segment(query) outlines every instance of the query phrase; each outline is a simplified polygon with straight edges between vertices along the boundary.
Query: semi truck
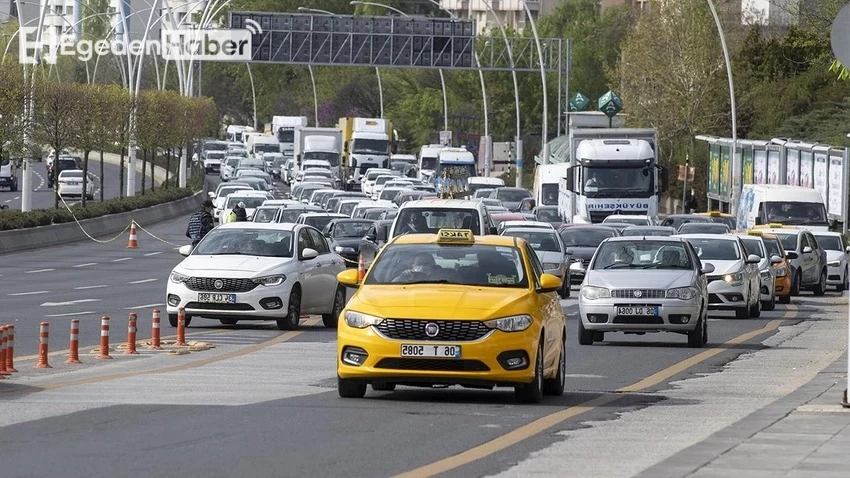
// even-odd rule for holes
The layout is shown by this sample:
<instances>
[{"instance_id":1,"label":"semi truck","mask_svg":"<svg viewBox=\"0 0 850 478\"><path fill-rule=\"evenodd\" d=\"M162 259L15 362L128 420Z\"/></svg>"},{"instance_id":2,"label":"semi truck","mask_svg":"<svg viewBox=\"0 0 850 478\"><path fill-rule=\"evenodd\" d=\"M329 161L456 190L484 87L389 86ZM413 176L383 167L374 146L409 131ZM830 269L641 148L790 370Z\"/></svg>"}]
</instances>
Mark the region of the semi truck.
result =
<instances>
[{"instance_id":1,"label":"semi truck","mask_svg":"<svg viewBox=\"0 0 850 478\"><path fill-rule=\"evenodd\" d=\"M558 189L558 206L562 221L576 223L600 223L608 216L616 213L657 216L660 196L668 188L668 172L657 163L659 156L657 134L654 129L640 129L617 127L581 127L580 115L572 115L571 122L578 123L569 129L569 163L565 170ZM596 118L590 116L589 126L595 126Z\"/></svg>"},{"instance_id":2,"label":"semi truck","mask_svg":"<svg viewBox=\"0 0 850 478\"><path fill-rule=\"evenodd\" d=\"M346 189L352 190L359 190L361 177L369 168L388 168L393 136L393 132L391 122L385 119L352 117L344 117L339 119L339 129L342 133L343 142L342 161Z\"/></svg>"},{"instance_id":3,"label":"semi truck","mask_svg":"<svg viewBox=\"0 0 850 478\"><path fill-rule=\"evenodd\" d=\"M341 178L343 173L341 169L342 133L339 129L328 127L304 127L295 129L294 155L299 166L306 160L324 160L329 162L335 175Z\"/></svg>"},{"instance_id":4,"label":"semi truck","mask_svg":"<svg viewBox=\"0 0 850 478\"><path fill-rule=\"evenodd\" d=\"M303 116L272 116L272 133L276 136L280 146L280 150L286 156L291 156L294 149L294 142L295 130L299 128L306 127L308 123L307 117Z\"/></svg>"}]
</instances>

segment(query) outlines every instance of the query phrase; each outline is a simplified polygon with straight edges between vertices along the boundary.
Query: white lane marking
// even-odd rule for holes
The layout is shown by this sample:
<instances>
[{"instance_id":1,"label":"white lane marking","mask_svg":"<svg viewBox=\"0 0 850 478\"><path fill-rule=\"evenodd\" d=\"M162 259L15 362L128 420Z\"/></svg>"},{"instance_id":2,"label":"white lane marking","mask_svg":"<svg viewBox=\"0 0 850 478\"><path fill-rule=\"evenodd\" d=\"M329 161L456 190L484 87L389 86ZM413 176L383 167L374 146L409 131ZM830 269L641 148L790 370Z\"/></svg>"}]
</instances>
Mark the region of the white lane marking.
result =
<instances>
[{"instance_id":1,"label":"white lane marking","mask_svg":"<svg viewBox=\"0 0 850 478\"><path fill-rule=\"evenodd\" d=\"M44 316L46 317L56 317L77 316L78 316L94 314L97 312L91 311L85 311L83 312L64 313L60 314L50 314Z\"/></svg>"},{"instance_id":2,"label":"white lane marking","mask_svg":"<svg viewBox=\"0 0 850 478\"><path fill-rule=\"evenodd\" d=\"M45 182L45 179L39 172L35 171L33 172L39 177L40 183L34 190L40 189L44 186Z\"/></svg>"},{"instance_id":3,"label":"white lane marking","mask_svg":"<svg viewBox=\"0 0 850 478\"><path fill-rule=\"evenodd\" d=\"M76 300L61 302L46 302L41 304L40 306L45 307L55 307L73 305L81 303L96 302L102 301L100 299L80 299Z\"/></svg>"},{"instance_id":4,"label":"white lane marking","mask_svg":"<svg viewBox=\"0 0 850 478\"><path fill-rule=\"evenodd\" d=\"M25 273L29 274L54 271L56 270L52 268L48 268L46 269L41 269L37 270L27 271Z\"/></svg>"},{"instance_id":5,"label":"white lane marking","mask_svg":"<svg viewBox=\"0 0 850 478\"><path fill-rule=\"evenodd\" d=\"M120 262L129 260L133 259L130 257L127 257L123 258L114 259L110 262Z\"/></svg>"},{"instance_id":6,"label":"white lane marking","mask_svg":"<svg viewBox=\"0 0 850 478\"><path fill-rule=\"evenodd\" d=\"M106 288L110 286L106 285L92 285L90 286L83 286L75 287L74 290L84 290L102 288Z\"/></svg>"},{"instance_id":7,"label":"white lane marking","mask_svg":"<svg viewBox=\"0 0 850 478\"><path fill-rule=\"evenodd\" d=\"M21 198L20 196L16 196L15 198L14 196L14 200L17 200Z\"/></svg>"},{"instance_id":8,"label":"white lane marking","mask_svg":"<svg viewBox=\"0 0 850 478\"><path fill-rule=\"evenodd\" d=\"M3 202L7 203L11 203L12 201L12 199L10 199Z\"/></svg>"},{"instance_id":9,"label":"white lane marking","mask_svg":"<svg viewBox=\"0 0 850 478\"><path fill-rule=\"evenodd\" d=\"M9 296L19 296L34 295L45 294L50 292L51 291L47 291L41 290L43 291L32 291L28 292L12 293L6 294Z\"/></svg>"},{"instance_id":10,"label":"white lane marking","mask_svg":"<svg viewBox=\"0 0 850 478\"><path fill-rule=\"evenodd\" d=\"M131 307L125 308L125 310L142 309L158 307L165 306L162 304L145 304L147 305L142 305Z\"/></svg>"},{"instance_id":11,"label":"white lane marking","mask_svg":"<svg viewBox=\"0 0 850 478\"><path fill-rule=\"evenodd\" d=\"M567 374L566 376L569 378L579 378L598 379L602 379L607 377L601 375L587 374Z\"/></svg>"},{"instance_id":12,"label":"white lane marking","mask_svg":"<svg viewBox=\"0 0 850 478\"><path fill-rule=\"evenodd\" d=\"M77 268L81 267L85 267L98 264L99 263L91 262L90 263L86 263L74 265L73 267Z\"/></svg>"},{"instance_id":13,"label":"white lane marking","mask_svg":"<svg viewBox=\"0 0 850 478\"><path fill-rule=\"evenodd\" d=\"M130 284L139 284L157 281L160 279L154 278L149 278L151 279L146 279L128 282Z\"/></svg>"},{"instance_id":14,"label":"white lane marking","mask_svg":"<svg viewBox=\"0 0 850 478\"><path fill-rule=\"evenodd\" d=\"M153 252L144 254L144 256L153 256L158 255L163 253L160 251L157 252Z\"/></svg>"}]
</instances>

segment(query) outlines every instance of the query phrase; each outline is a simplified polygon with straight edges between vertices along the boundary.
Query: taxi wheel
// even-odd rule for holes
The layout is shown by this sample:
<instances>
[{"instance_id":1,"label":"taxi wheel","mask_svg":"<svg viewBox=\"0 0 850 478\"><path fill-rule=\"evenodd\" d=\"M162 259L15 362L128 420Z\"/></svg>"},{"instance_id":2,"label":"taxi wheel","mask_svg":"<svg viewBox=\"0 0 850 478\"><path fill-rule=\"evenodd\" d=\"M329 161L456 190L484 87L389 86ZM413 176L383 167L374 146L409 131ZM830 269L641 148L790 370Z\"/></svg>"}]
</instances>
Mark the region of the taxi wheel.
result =
<instances>
[{"instance_id":1,"label":"taxi wheel","mask_svg":"<svg viewBox=\"0 0 850 478\"><path fill-rule=\"evenodd\" d=\"M561 290L559 292L560 297L563 299L569 298L571 294L570 279L566 277L562 284Z\"/></svg>"},{"instance_id":2,"label":"taxi wheel","mask_svg":"<svg viewBox=\"0 0 850 478\"><path fill-rule=\"evenodd\" d=\"M765 311L772 311L775 309L776 301L776 297L775 293L774 293L769 301L766 301L762 303L762 309Z\"/></svg>"},{"instance_id":3,"label":"taxi wheel","mask_svg":"<svg viewBox=\"0 0 850 478\"><path fill-rule=\"evenodd\" d=\"M338 393L341 398L363 398L366 392L367 386L365 382L353 379L345 379L338 377Z\"/></svg>"},{"instance_id":4,"label":"taxi wheel","mask_svg":"<svg viewBox=\"0 0 850 478\"><path fill-rule=\"evenodd\" d=\"M793 280L792 288L791 291L791 295L798 295L800 294L801 286L801 280L799 272Z\"/></svg>"},{"instance_id":5,"label":"taxi wheel","mask_svg":"<svg viewBox=\"0 0 850 478\"><path fill-rule=\"evenodd\" d=\"M815 296L821 296L825 295L826 290L827 286L826 281L827 283L827 275L825 269L821 274L819 281L816 287L814 288L813 292Z\"/></svg>"},{"instance_id":6,"label":"taxi wheel","mask_svg":"<svg viewBox=\"0 0 850 478\"><path fill-rule=\"evenodd\" d=\"M594 335L593 331L588 330L584 328L583 322L579 318L578 325L578 341L580 345L592 345L594 341Z\"/></svg>"},{"instance_id":7,"label":"taxi wheel","mask_svg":"<svg viewBox=\"0 0 850 478\"><path fill-rule=\"evenodd\" d=\"M702 313L696 327L687 333L688 343L688 348L700 348L706 344L708 339L707 324L707 315Z\"/></svg>"},{"instance_id":8,"label":"taxi wheel","mask_svg":"<svg viewBox=\"0 0 850 478\"><path fill-rule=\"evenodd\" d=\"M791 302L791 298L790 293L789 295L781 296L779 298L779 302L782 304L790 304Z\"/></svg>"},{"instance_id":9,"label":"taxi wheel","mask_svg":"<svg viewBox=\"0 0 850 478\"><path fill-rule=\"evenodd\" d=\"M277 320L277 327L281 330L295 330L299 325L301 309L301 298L300 289L294 286L290 294L289 303L287 311L287 315L283 318Z\"/></svg>"},{"instance_id":10,"label":"taxi wheel","mask_svg":"<svg viewBox=\"0 0 850 478\"><path fill-rule=\"evenodd\" d=\"M346 291L342 285L338 285L334 298L333 308L330 314L322 314L323 325L328 328L337 328L338 319L345 305Z\"/></svg>"},{"instance_id":11,"label":"taxi wheel","mask_svg":"<svg viewBox=\"0 0 850 478\"><path fill-rule=\"evenodd\" d=\"M543 396L544 389L543 370L543 342L542 337L539 342L535 363L535 371L534 378L531 383L519 385L515 386L515 396L518 401L522 403L541 403Z\"/></svg>"},{"instance_id":12,"label":"taxi wheel","mask_svg":"<svg viewBox=\"0 0 850 478\"><path fill-rule=\"evenodd\" d=\"M558 396L563 395L565 387L566 372L565 361L566 337L564 332L562 339L557 374L556 378L544 380L544 391L547 395Z\"/></svg>"}]
</instances>

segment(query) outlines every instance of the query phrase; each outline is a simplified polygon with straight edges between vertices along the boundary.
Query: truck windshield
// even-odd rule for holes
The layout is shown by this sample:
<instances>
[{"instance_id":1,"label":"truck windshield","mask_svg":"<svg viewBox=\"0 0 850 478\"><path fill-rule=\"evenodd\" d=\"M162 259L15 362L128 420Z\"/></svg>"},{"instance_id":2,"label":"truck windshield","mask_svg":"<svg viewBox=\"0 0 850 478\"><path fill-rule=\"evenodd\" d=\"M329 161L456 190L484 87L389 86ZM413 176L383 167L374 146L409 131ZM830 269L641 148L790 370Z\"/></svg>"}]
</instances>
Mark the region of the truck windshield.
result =
<instances>
[{"instance_id":1,"label":"truck windshield","mask_svg":"<svg viewBox=\"0 0 850 478\"><path fill-rule=\"evenodd\" d=\"M621 163L614 167L583 167L584 194L588 197L602 198L607 197L647 197L652 194L653 186L652 170L642 165L633 167L624 167Z\"/></svg>"},{"instance_id":2,"label":"truck windshield","mask_svg":"<svg viewBox=\"0 0 850 478\"><path fill-rule=\"evenodd\" d=\"M437 165L437 157L423 157L421 161L421 169L426 170L432 170L436 169Z\"/></svg>"},{"instance_id":3,"label":"truck windshield","mask_svg":"<svg viewBox=\"0 0 850 478\"><path fill-rule=\"evenodd\" d=\"M303 160L321 160L328 161L332 167L338 167L340 163L340 154L333 152L327 152L312 151L303 153Z\"/></svg>"},{"instance_id":4,"label":"truck windshield","mask_svg":"<svg viewBox=\"0 0 850 478\"><path fill-rule=\"evenodd\" d=\"M772 223L781 223L789 225L827 225L826 213L824 205L820 203L788 202L767 202L763 205L767 213L767 222Z\"/></svg>"},{"instance_id":5,"label":"truck windshield","mask_svg":"<svg viewBox=\"0 0 850 478\"><path fill-rule=\"evenodd\" d=\"M389 150L387 140L379 139L354 139L351 152L359 154L376 154L387 155Z\"/></svg>"},{"instance_id":6,"label":"truck windshield","mask_svg":"<svg viewBox=\"0 0 850 478\"><path fill-rule=\"evenodd\" d=\"M558 205L558 201L559 187L557 183L545 183L541 185L541 201L542 205L553 206Z\"/></svg>"},{"instance_id":7,"label":"truck windshield","mask_svg":"<svg viewBox=\"0 0 850 478\"><path fill-rule=\"evenodd\" d=\"M294 129L281 127L278 131L277 134L278 141L281 143L294 143Z\"/></svg>"}]
</instances>

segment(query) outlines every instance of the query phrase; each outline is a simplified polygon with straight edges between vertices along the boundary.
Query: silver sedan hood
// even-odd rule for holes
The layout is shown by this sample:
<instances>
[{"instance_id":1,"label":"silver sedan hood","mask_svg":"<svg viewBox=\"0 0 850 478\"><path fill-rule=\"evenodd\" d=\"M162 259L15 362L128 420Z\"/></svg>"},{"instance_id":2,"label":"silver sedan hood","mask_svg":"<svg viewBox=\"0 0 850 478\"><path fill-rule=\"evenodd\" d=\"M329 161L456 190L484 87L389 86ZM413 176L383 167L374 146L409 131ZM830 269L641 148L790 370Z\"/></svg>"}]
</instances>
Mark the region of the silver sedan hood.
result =
<instances>
[{"instance_id":1,"label":"silver sedan hood","mask_svg":"<svg viewBox=\"0 0 850 478\"><path fill-rule=\"evenodd\" d=\"M670 270L620 269L618 270L589 270L584 284L612 289L634 288L643 289L667 289L694 285L694 272L690 270Z\"/></svg>"}]
</instances>

